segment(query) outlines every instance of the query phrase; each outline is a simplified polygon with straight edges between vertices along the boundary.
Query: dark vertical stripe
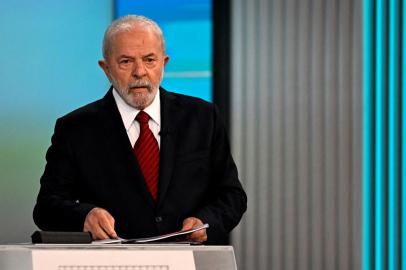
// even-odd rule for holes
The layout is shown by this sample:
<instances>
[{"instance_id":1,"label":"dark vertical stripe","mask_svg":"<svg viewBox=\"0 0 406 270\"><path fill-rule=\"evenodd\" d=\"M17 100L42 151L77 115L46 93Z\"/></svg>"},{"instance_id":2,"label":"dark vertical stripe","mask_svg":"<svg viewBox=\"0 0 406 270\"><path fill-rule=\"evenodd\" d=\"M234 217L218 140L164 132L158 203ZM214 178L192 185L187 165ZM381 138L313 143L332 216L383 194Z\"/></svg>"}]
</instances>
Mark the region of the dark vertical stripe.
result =
<instances>
[{"instance_id":1,"label":"dark vertical stripe","mask_svg":"<svg viewBox=\"0 0 406 270\"><path fill-rule=\"evenodd\" d=\"M113 1L112 10L112 18L114 19L118 18L118 1L116 0Z\"/></svg>"},{"instance_id":2,"label":"dark vertical stripe","mask_svg":"<svg viewBox=\"0 0 406 270\"><path fill-rule=\"evenodd\" d=\"M402 72L405 67L405 63L402 62L404 51L404 45L402 37L403 27L402 21L405 19L405 14L403 13L404 7L403 8L404 2L403 0L399 0L398 6L399 8L397 12L398 18L398 49L399 56L398 65L398 86L399 90L398 92L399 96L397 105L399 109L398 124L399 135L397 144L399 145L397 152L397 158L399 163L398 170L398 177L397 202L399 207L397 209L397 216L399 217L397 221L397 234L399 237L397 243L398 256L397 259L398 268L401 269L403 256L402 247L402 195L406 196L405 194L402 194L402 144L406 142L403 141L404 131L402 128L402 112L405 108L406 104L402 102L404 93L402 90Z\"/></svg>"},{"instance_id":3,"label":"dark vertical stripe","mask_svg":"<svg viewBox=\"0 0 406 270\"><path fill-rule=\"evenodd\" d=\"M213 102L218 105L221 114L225 122L228 131L230 127L230 70L231 48L231 22L230 24L231 5L230 0L224 0L220 1L212 1L212 33L213 37L212 42L213 50L212 61L213 83L212 87L213 91Z\"/></svg>"}]
</instances>

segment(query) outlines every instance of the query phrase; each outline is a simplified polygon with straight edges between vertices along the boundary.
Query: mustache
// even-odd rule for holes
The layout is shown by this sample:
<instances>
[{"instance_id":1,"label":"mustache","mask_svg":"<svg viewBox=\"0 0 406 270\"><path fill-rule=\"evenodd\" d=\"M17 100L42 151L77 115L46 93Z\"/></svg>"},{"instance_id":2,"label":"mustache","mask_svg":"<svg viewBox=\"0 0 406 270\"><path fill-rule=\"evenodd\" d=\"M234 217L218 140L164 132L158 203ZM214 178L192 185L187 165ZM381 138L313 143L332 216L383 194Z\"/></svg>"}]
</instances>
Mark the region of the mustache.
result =
<instances>
[{"instance_id":1,"label":"mustache","mask_svg":"<svg viewBox=\"0 0 406 270\"><path fill-rule=\"evenodd\" d=\"M144 87L148 89L148 90L152 90L153 85L152 84L150 81L146 80L137 80L128 84L128 89L140 87Z\"/></svg>"}]
</instances>

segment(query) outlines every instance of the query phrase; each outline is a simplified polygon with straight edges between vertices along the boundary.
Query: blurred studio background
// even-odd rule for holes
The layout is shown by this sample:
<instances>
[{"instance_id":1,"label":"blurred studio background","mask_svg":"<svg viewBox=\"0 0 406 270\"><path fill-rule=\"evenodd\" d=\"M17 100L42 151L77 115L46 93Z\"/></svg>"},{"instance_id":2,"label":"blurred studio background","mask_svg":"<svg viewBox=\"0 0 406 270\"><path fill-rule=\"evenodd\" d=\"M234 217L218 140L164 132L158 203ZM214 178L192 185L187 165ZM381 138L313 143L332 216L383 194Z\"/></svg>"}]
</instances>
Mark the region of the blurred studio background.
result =
<instances>
[{"instance_id":1,"label":"blurred studio background","mask_svg":"<svg viewBox=\"0 0 406 270\"><path fill-rule=\"evenodd\" d=\"M406 0L93 0L0 1L0 244L30 241L30 235L36 228L32 220L32 211L39 188L39 180L45 165L45 154L49 145L56 119L76 108L102 97L110 85L96 62L102 57L101 46L104 31L114 18L131 13L147 16L157 21L163 29L170 58L162 86L169 90L201 97L218 105L228 128L233 154L248 197L248 210L239 226L233 232L230 243L234 246L238 267L243 270L406 269L406 235L402 230L406 225L406 154L405 142L406 112L403 108L406 103L406 53L403 49L406 43Z\"/></svg>"}]
</instances>

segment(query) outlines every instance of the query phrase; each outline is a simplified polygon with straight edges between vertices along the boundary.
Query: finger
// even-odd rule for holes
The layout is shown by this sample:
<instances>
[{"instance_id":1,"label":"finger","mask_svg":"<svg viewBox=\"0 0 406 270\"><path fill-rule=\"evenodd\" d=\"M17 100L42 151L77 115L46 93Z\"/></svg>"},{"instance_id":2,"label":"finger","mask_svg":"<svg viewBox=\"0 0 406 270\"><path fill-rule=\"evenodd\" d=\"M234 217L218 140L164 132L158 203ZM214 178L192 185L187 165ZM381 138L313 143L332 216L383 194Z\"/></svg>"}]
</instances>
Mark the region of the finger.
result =
<instances>
[{"instance_id":1,"label":"finger","mask_svg":"<svg viewBox=\"0 0 406 270\"><path fill-rule=\"evenodd\" d=\"M207 237L206 230L200 230L202 231L198 231L191 234L188 238L190 240L201 242L203 242L207 240Z\"/></svg>"},{"instance_id":2,"label":"finger","mask_svg":"<svg viewBox=\"0 0 406 270\"><path fill-rule=\"evenodd\" d=\"M92 231L92 235L93 233L95 234L94 237L96 240L101 240L108 239L110 238L108 234L99 226L96 228L95 228L93 232Z\"/></svg>"},{"instance_id":3,"label":"finger","mask_svg":"<svg viewBox=\"0 0 406 270\"><path fill-rule=\"evenodd\" d=\"M108 236L101 227L97 224L86 224L84 230L86 232L90 232L93 240L99 240L106 239L110 238Z\"/></svg>"},{"instance_id":4,"label":"finger","mask_svg":"<svg viewBox=\"0 0 406 270\"><path fill-rule=\"evenodd\" d=\"M200 238L205 236L206 234L205 230L199 230L201 231L197 231L191 234L190 236L193 238Z\"/></svg>"},{"instance_id":5,"label":"finger","mask_svg":"<svg viewBox=\"0 0 406 270\"><path fill-rule=\"evenodd\" d=\"M109 237L110 238L117 238L117 234L114 229L114 219L110 216L111 218L107 217L109 216L103 216L105 217L101 218L99 222L100 226L103 230Z\"/></svg>"},{"instance_id":6,"label":"finger","mask_svg":"<svg viewBox=\"0 0 406 270\"><path fill-rule=\"evenodd\" d=\"M206 230L204 229L202 230L200 230L192 233L189 235L193 238L199 238L204 236L205 234L206 236Z\"/></svg>"},{"instance_id":7,"label":"finger","mask_svg":"<svg viewBox=\"0 0 406 270\"><path fill-rule=\"evenodd\" d=\"M109 212L104 209L95 207L91 210L86 217L84 225L84 231L88 231L92 233L93 239L100 239L117 238L117 235L114 229L114 225L115 221Z\"/></svg>"},{"instance_id":8,"label":"finger","mask_svg":"<svg viewBox=\"0 0 406 270\"><path fill-rule=\"evenodd\" d=\"M182 230L187 230L200 225L203 225L203 222L199 219L194 217L190 217L186 219L185 219L183 223L183 227ZM194 232L191 234L187 236L187 239L194 241L203 242L207 240L207 236L206 229L202 230L201 230Z\"/></svg>"}]
</instances>

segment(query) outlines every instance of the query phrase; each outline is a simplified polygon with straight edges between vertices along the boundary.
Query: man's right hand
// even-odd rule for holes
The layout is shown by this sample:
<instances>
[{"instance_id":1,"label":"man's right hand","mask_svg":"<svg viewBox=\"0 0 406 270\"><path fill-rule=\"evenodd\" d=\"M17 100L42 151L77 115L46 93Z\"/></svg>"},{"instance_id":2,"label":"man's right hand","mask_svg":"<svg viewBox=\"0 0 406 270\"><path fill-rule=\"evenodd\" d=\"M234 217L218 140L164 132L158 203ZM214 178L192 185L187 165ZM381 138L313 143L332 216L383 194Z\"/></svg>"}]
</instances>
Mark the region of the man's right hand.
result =
<instances>
[{"instance_id":1,"label":"man's right hand","mask_svg":"<svg viewBox=\"0 0 406 270\"><path fill-rule=\"evenodd\" d=\"M118 238L118 237L114 229L114 225L115 221L111 214L107 211L105 209L96 207L91 210L87 215L85 221L83 231L86 232L91 232L93 240L100 240L112 238Z\"/></svg>"}]
</instances>

